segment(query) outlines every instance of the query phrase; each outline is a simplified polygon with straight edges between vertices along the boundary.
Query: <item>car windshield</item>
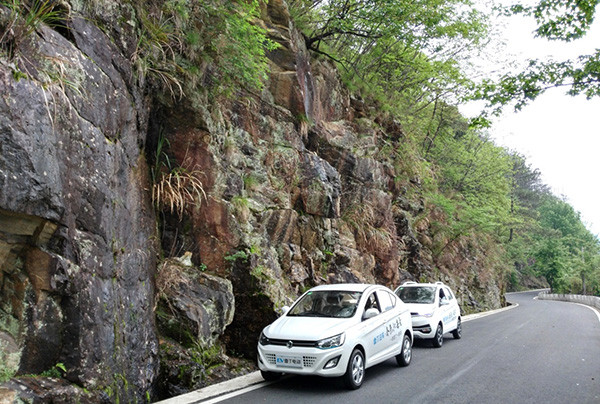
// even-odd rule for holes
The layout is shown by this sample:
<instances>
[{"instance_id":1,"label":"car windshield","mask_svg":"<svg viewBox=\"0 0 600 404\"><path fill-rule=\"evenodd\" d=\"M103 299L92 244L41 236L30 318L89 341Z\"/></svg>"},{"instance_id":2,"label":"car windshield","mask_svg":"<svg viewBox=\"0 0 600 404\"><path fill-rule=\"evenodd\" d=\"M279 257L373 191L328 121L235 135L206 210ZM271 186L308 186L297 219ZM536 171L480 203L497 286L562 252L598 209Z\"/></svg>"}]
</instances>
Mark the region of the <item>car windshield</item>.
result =
<instances>
[{"instance_id":1,"label":"car windshield","mask_svg":"<svg viewBox=\"0 0 600 404\"><path fill-rule=\"evenodd\" d=\"M404 287L400 286L396 292L397 296L405 303L415 303L430 304L434 303L435 295L435 287L425 286L410 286Z\"/></svg>"},{"instance_id":2,"label":"car windshield","mask_svg":"<svg viewBox=\"0 0 600 404\"><path fill-rule=\"evenodd\" d=\"M362 293L349 291L309 291L293 306L287 314L289 316L322 317L350 318L356 313L358 302Z\"/></svg>"}]
</instances>

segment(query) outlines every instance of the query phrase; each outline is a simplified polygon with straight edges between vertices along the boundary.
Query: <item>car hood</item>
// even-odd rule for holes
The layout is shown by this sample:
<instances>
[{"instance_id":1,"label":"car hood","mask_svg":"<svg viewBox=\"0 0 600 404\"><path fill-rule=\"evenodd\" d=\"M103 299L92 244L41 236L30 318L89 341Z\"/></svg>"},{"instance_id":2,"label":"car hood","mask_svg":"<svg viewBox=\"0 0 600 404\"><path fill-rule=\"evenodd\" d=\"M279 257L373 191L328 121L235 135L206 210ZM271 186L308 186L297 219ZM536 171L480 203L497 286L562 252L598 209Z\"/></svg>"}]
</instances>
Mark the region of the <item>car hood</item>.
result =
<instances>
[{"instance_id":1,"label":"car hood","mask_svg":"<svg viewBox=\"0 0 600 404\"><path fill-rule=\"evenodd\" d=\"M433 312L435 308L435 304L412 303L411 303L405 303L407 307L411 313L417 313L421 315L426 313L428 314Z\"/></svg>"},{"instance_id":2,"label":"car hood","mask_svg":"<svg viewBox=\"0 0 600 404\"><path fill-rule=\"evenodd\" d=\"M333 336L343 332L356 323L355 319L323 317L294 317L284 315L263 330L267 338L278 339L303 340L308 341L315 341Z\"/></svg>"}]
</instances>

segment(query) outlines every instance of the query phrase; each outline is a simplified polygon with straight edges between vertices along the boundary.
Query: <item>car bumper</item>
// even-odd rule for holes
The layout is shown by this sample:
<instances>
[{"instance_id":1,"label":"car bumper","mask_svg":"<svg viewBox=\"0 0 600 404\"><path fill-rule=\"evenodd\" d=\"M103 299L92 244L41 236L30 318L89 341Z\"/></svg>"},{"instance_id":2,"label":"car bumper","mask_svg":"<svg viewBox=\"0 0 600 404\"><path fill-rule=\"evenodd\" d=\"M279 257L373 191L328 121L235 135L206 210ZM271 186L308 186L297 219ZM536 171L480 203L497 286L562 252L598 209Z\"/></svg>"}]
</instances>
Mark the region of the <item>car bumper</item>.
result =
<instances>
[{"instance_id":1,"label":"car bumper","mask_svg":"<svg viewBox=\"0 0 600 404\"><path fill-rule=\"evenodd\" d=\"M436 327L432 324L430 320L420 317L413 316L412 321L413 333L415 338L423 339L427 339L434 338L436 330Z\"/></svg>"},{"instance_id":2,"label":"car bumper","mask_svg":"<svg viewBox=\"0 0 600 404\"><path fill-rule=\"evenodd\" d=\"M346 371L346 366L350 354L345 352L344 346L330 349L323 350L316 348L301 348L301 347L289 349L284 346L269 345L263 346L258 344L258 365L260 370L274 372L304 375L315 375L327 377L335 377L343 375ZM337 362L335 366L331 366L331 362L338 358Z\"/></svg>"}]
</instances>

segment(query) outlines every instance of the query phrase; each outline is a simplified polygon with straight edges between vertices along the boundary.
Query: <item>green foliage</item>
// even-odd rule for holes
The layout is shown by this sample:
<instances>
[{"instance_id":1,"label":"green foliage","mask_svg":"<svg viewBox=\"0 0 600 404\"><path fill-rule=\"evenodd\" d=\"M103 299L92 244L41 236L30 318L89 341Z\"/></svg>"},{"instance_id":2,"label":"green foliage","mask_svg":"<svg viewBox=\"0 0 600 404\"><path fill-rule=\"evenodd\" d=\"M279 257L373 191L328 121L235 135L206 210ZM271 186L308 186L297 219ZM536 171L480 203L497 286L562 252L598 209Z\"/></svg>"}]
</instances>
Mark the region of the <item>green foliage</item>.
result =
<instances>
[{"instance_id":1,"label":"green foliage","mask_svg":"<svg viewBox=\"0 0 600 404\"><path fill-rule=\"evenodd\" d=\"M515 233L515 237L508 246L518 270L522 272L528 267L536 271L538 275L544 276L550 284L554 292L561 293L599 293L597 287L600 283L600 274L598 270L598 259L600 255L600 241L585 228L578 213L566 202L552 195L544 192L535 210L537 216L530 219L527 226L522 226Z\"/></svg>"},{"instance_id":2,"label":"green foliage","mask_svg":"<svg viewBox=\"0 0 600 404\"><path fill-rule=\"evenodd\" d=\"M246 263L249 257L245 250L239 250L232 254L225 256L224 259L229 262L234 262L238 260L238 259Z\"/></svg>"},{"instance_id":3,"label":"green foliage","mask_svg":"<svg viewBox=\"0 0 600 404\"><path fill-rule=\"evenodd\" d=\"M173 97L183 96L182 75L184 68L178 57L178 53L181 48L179 33L171 23L170 19L163 14L153 15L145 8L140 8L139 15L140 24L136 49L132 60L137 69L139 79L143 81L147 78L154 79L154 84L168 91Z\"/></svg>"},{"instance_id":4,"label":"green foliage","mask_svg":"<svg viewBox=\"0 0 600 404\"><path fill-rule=\"evenodd\" d=\"M18 361L14 361L14 356L17 354L9 354L5 349L5 343L2 341L0 341L0 383L6 382L14 376L17 370L18 366Z\"/></svg>"},{"instance_id":5,"label":"green foliage","mask_svg":"<svg viewBox=\"0 0 600 404\"><path fill-rule=\"evenodd\" d=\"M253 191L257 189L260 184L260 181L258 177L252 174L248 174L243 176L244 189L248 191Z\"/></svg>"},{"instance_id":6,"label":"green foliage","mask_svg":"<svg viewBox=\"0 0 600 404\"><path fill-rule=\"evenodd\" d=\"M277 46L274 42L268 39L266 29L255 22L260 14L260 8L264 0L236 0L232 1L210 0L200 2L185 0L173 0L165 1L160 8L151 7L145 2L135 0L134 4L138 14L138 44L133 60L138 68L139 80L150 79L151 84L164 89L174 97L181 97L186 91L193 91L200 85L228 92L241 86L251 91L257 91L262 88L268 67L266 53Z\"/></svg>"},{"instance_id":7,"label":"green foliage","mask_svg":"<svg viewBox=\"0 0 600 404\"><path fill-rule=\"evenodd\" d=\"M499 114L504 106L514 104L515 110L519 110L550 88L559 87L566 87L568 94L573 95L583 94L589 98L600 96L600 49L589 55L582 55L573 60L561 61L547 61L531 60L526 68L521 72L506 74L496 80L487 79L477 86L473 98L488 100L488 108L492 113ZM570 41L580 38L586 34L594 18L598 0L540 0L537 4L531 5L516 4L504 10L505 15L519 14L529 16L535 19L537 23L536 36L552 40Z\"/></svg>"},{"instance_id":8,"label":"green foliage","mask_svg":"<svg viewBox=\"0 0 600 404\"><path fill-rule=\"evenodd\" d=\"M534 17L538 25L536 32L537 36L544 37L550 39L556 39L569 41L580 38L586 33L593 21L598 0L544 0L534 5L528 5L518 4L509 6L507 11L512 14L522 14Z\"/></svg>"},{"instance_id":9,"label":"green foliage","mask_svg":"<svg viewBox=\"0 0 600 404\"><path fill-rule=\"evenodd\" d=\"M304 31L307 46L315 53L325 55L341 64L345 80L351 88L359 89L363 96L377 100L382 104L377 107L390 109L411 116L432 101L441 97L456 97L458 87L468 84L468 79L462 74L459 63L480 45L487 32L487 23L484 15L473 8L469 0L426 0L420 1L370 0L329 1L296 0L290 3L292 13Z\"/></svg>"},{"instance_id":10,"label":"green foliage","mask_svg":"<svg viewBox=\"0 0 600 404\"><path fill-rule=\"evenodd\" d=\"M190 352L193 360L197 363L201 365L204 369L208 369L216 365L221 364L222 360L221 353L222 355L222 347L218 344L212 344L207 347L203 346L197 339Z\"/></svg>"},{"instance_id":11,"label":"green foliage","mask_svg":"<svg viewBox=\"0 0 600 404\"><path fill-rule=\"evenodd\" d=\"M41 376L45 377L56 378L62 378L63 376L67 371L66 366L62 363L57 363L51 368L41 373Z\"/></svg>"},{"instance_id":12,"label":"green foliage","mask_svg":"<svg viewBox=\"0 0 600 404\"><path fill-rule=\"evenodd\" d=\"M429 161L434 180L424 193L432 222L434 258L441 258L448 246L460 240L468 240L476 235L479 240L488 240L487 250L502 248L504 252L504 261L514 264L514 269L506 274L516 287L518 273L529 277L544 276L555 292L598 293L600 245L598 239L585 228L578 213L566 202L552 195L546 185L541 182L539 171L531 168L523 157L496 146L482 130L468 125L455 108L437 100L429 109L432 115L429 119L415 118L414 127L422 129L413 131L413 137L422 138L420 152ZM501 271L503 264L496 264Z\"/></svg>"}]
</instances>

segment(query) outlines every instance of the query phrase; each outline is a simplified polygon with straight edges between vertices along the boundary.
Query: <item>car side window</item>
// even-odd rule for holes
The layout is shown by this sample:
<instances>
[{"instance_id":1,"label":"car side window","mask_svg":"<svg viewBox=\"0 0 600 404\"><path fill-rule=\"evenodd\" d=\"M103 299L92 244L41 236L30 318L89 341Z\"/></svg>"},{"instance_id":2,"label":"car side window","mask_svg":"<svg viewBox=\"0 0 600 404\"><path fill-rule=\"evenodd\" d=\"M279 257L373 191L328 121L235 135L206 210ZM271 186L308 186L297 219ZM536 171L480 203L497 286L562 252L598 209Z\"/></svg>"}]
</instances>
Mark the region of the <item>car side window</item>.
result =
<instances>
[{"instance_id":1,"label":"car side window","mask_svg":"<svg viewBox=\"0 0 600 404\"><path fill-rule=\"evenodd\" d=\"M394 307L396 307L397 303L399 300L399 298L393 293L387 292L386 290L386 294L390 297L392 305L392 309Z\"/></svg>"},{"instance_id":2,"label":"car side window","mask_svg":"<svg viewBox=\"0 0 600 404\"><path fill-rule=\"evenodd\" d=\"M439 301L441 305L442 301L448 301L448 297L446 295L444 291L444 288L440 288L439 291Z\"/></svg>"},{"instance_id":3,"label":"car side window","mask_svg":"<svg viewBox=\"0 0 600 404\"><path fill-rule=\"evenodd\" d=\"M445 293L447 297L450 301L454 299L454 295L453 294L450 290L451 289L445 288Z\"/></svg>"},{"instance_id":4,"label":"car side window","mask_svg":"<svg viewBox=\"0 0 600 404\"><path fill-rule=\"evenodd\" d=\"M381 311L374 291L367 299L367 301L365 307L365 311L372 308L376 309L378 312L382 312Z\"/></svg>"},{"instance_id":5,"label":"car side window","mask_svg":"<svg viewBox=\"0 0 600 404\"><path fill-rule=\"evenodd\" d=\"M378 298L381 305L381 312L385 312L392 309L394 306L394 300L392 300L392 297L388 292L384 291L378 291L377 294Z\"/></svg>"}]
</instances>

